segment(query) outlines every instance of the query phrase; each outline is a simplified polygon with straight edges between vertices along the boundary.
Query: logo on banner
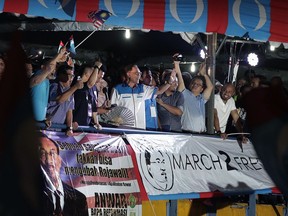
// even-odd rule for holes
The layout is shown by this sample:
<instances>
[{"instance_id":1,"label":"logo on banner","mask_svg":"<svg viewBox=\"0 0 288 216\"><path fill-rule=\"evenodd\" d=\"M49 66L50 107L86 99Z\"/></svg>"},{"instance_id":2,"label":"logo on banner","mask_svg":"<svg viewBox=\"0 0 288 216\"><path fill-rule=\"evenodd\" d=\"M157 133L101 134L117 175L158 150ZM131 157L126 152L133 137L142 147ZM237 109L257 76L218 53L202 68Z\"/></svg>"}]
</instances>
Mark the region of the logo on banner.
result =
<instances>
[{"instance_id":1,"label":"logo on banner","mask_svg":"<svg viewBox=\"0 0 288 216\"><path fill-rule=\"evenodd\" d=\"M168 191L173 187L174 183L174 174L173 172L171 160L169 155L165 152L161 152L160 150L156 151L152 154L147 150L146 149L144 153L140 154L140 165L145 178L149 183L154 188L161 191Z\"/></svg>"},{"instance_id":2,"label":"logo on banner","mask_svg":"<svg viewBox=\"0 0 288 216\"><path fill-rule=\"evenodd\" d=\"M256 5L257 4L259 11L259 21L257 25L254 30L255 31L256 31L262 28L265 24L267 20L267 16L265 8L258 0L255 0ZM240 14L240 10L241 0L238 0L234 2L232 12L233 10L233 16L237 24L242 28L246 30L246 29L242 23L241 21Z\"/></svg>"},{"instance_id":3,"label":"logo on banner","mask_svg":"<svg viewBox=\"0 0 288 216\"><path fill-rule=\"evenodd\" d=\"M203 13L204 9L204 5L203 0L197 0L196 3L197 7L195 15L191 22L190 22L191 24L195 22L200 18ZM181 23L182 23L182 22L178 15L177 8L177 1L175 0L170 0L170 10L171 14L174 18L176 20Z\"/></svg>"},{"instance_id":4,"label":"logo on banner","mask_svg":"<svg viewBox=\"0 0 288 216\"><path fill-rule=\"evenodd\" d=\"M134 15L138 10L140 6L140 1L138 0L132 0L132 4L129 14L125 17L128 18ZM118 16L117 15L114 11L112 7L112 0L107 0L105 1L104 2L105 6L109 12L113 14L114 16Z\"/></svg>"}]
</instances>

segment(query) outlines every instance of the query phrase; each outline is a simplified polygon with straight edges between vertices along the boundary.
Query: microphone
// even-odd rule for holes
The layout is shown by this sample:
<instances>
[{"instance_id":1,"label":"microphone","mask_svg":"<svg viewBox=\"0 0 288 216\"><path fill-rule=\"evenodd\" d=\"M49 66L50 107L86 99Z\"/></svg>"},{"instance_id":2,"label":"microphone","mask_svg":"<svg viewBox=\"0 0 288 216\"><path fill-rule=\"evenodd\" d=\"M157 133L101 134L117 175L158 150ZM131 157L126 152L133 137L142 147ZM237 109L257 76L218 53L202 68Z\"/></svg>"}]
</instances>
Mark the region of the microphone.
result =
<instances>
[{"instance_id":1,"label":"microphone","mask_svg":"<svg viewBox=\"0 0 288 216\"><path fill-rule=\"evenodd\" d=\"M105 93L106 100L109 100L108 91L108 87L104 87L103 90L104 95Z\"/></svg>"}]
</instances>

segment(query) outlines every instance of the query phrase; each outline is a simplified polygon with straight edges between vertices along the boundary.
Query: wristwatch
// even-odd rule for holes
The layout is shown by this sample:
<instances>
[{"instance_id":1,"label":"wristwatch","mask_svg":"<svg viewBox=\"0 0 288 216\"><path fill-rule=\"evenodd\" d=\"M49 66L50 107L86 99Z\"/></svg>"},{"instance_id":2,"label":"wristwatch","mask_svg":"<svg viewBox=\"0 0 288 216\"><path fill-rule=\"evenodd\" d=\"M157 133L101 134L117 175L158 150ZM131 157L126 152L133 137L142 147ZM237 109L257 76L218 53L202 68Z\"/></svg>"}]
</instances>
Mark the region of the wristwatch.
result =
<instances>
[{"instance_id":1,"label":"wristwatch","mask_svg":"<svg viewBox=\"0 0 288 216\"><path fill-rule=\"evenodd\" d=\"M73 127L67 127L66 130L69 131L69 130L73 130Z\"/></svg>"},{"instance_id":2,"label":"wristwatch","mask_svg":"<svg viewBox=\"0 0 288 216\"><path fill-rule=\"evenodd\" d=\"M94 65L93 68L96 69L96 67L99 71L99 67L96 65Z\"/></svg>"},{"instance_id":3,"label":"wristwatch","mask_svg":"<svg viewBox=\"0 0 288 216\"><path fill-rule=\"evenodd\" d=\"M222 132L220 130L216 132L216 134L221 135Z\"/></svg>"}]
</instances>

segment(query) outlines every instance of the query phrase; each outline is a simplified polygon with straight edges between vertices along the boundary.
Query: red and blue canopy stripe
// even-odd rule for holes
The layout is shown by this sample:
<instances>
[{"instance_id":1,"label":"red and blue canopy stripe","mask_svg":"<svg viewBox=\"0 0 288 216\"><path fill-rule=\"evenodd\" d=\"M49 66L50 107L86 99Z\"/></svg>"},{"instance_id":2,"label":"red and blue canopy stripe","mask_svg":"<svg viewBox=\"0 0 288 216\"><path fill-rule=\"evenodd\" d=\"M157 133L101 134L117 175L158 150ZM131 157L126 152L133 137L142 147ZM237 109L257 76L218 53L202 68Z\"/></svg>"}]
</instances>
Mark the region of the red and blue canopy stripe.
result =
<instances>
[{"instance_id":1,"label":"red and blue canopy stripe","mask_svg":"<svg viewBox=\"0 0 288 216\"><path fill-rule=\"evenodd\" d=\"M288 5L286 1L278 0L223 0L219 1L211 0L160 0L156 1L150 0L125 0L121 1L115 0L93 0L89 1L81 0L60 0L56 1L40 0L0 0L0 10L6 12L10 12L63 20L86 22L90 21L87 16L90 11L94 11L99 9L106 10L113 14L106 22L107 25L118 26L130 28L140 28L164 31L189 32L214 32L224 34L231 36L241 36L245 35L257 40L268 41L288 42Z\"/></svg>"}]
</instances>

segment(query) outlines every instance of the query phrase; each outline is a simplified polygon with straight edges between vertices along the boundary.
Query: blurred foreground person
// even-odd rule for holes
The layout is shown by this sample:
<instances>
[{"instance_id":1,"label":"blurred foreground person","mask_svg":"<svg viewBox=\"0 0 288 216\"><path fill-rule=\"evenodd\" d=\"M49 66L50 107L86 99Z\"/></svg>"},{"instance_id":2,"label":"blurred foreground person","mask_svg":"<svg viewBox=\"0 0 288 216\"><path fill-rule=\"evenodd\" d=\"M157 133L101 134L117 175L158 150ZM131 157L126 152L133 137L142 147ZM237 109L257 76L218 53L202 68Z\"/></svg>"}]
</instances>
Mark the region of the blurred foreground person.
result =
<instances>
[{"instance_id":1,"label":"blurred foreground person","mask_svg":"<svg viewBox=\"0 0 288 216\"><path fill-rule=\"evenodd\" d=\"M0 56L0 79L1 81L5 68L5 64L4 57L2 56Z\"/></svg>"},{"instance_id":2,"label":"blurred foreground person","mask_svg":"<svg viewBox=\"0 0 288 216\"><path fill-rule=\"evenodd\" d=\"M288 196L288 163L287 165L288 157L288 108L282 88L276 86L272 86L267 88L258 88L254 89L247 94L244 99L245 103L245 108L247 112L247 118L246 120L252 133L251 139L257 153L264 165L265 169L282 193Z\"/></svg>"}]
</instances>

